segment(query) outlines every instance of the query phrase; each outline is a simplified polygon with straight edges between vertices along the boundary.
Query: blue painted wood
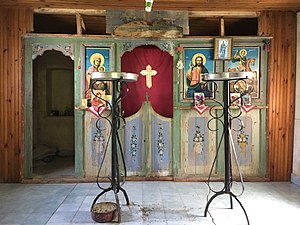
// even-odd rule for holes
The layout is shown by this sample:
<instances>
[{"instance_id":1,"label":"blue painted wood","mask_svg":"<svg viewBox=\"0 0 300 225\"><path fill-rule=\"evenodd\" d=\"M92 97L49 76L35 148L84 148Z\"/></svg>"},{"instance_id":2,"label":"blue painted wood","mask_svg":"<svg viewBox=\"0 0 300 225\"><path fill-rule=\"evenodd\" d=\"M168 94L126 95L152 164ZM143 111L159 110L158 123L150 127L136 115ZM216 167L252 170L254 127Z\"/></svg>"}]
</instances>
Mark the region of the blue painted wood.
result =
<instances>
[{"instance_id":1,"label":"blue painted wood","mask_svg":"<svg viewBox=\"0 0 300 225\"><path fill-rule=\"evenodd\" d=\"M170 162L171 142L171 128L170 121L164 121L156 116L157 115L152 115L151 117L152 129L152 172L158 172L164 170L170 170Z\"/></svg>"},{"instance_id":2,"label":"blue painted wood","mask_svg":"<svg viewBox=\"0 0 300 225\"><path fill-rule=\"evenodd\" d=\"M91 156L92 165L97 167L100 166L105 156L105 152L107 152L106 155L109 154L107 148L110 149L110 146L107 145L108 138L106 135L106 129L109 129L109 125L107 121L102 119L100 121L96 118L92 118L91 120L92 128L91 126L92 131L91 134L92 152Z\"/></svg>"},{"instance_id":3,"label":"blue painted wood","mask_svg":"<svg viewBox=\"0 0 300 225\"><path fill-rule=\"evenodd\" d=\"M188 161L189 165L202 166L206 166L208 163L209 146L208 139L208 130L207 125L208 119L205 117L191 117L188 121Z\"/></svg>"},{"instance_id":4,"label":"blue painted wood","mask_svg":"<svg viewBox=\"0 0 300 225\"><path fill-rule=\"evenodd\" d=\"M140 114L139 116L131 120L127 121L126 120L125 133L125 157L126 167L128 172L139 172L143 171L144 167L143 169L144 159L142 150L143 142L143 124L142 115Z\"/></svg>"},{"instance_id":5,"label":"blue painted wood","mask_svg":"<svg viewBox=\"0 0 300 225\"><path fill-rule=\"evenodd\" d=\"M240 166L247 166L251 164L252 162L252 118L250 117L243 116L239 117L240 121L236 119L232 121L232 133L233 141L235 148L238 160ZM243 127L240 126L243 125Z\"/></svg>"}]
</instances>

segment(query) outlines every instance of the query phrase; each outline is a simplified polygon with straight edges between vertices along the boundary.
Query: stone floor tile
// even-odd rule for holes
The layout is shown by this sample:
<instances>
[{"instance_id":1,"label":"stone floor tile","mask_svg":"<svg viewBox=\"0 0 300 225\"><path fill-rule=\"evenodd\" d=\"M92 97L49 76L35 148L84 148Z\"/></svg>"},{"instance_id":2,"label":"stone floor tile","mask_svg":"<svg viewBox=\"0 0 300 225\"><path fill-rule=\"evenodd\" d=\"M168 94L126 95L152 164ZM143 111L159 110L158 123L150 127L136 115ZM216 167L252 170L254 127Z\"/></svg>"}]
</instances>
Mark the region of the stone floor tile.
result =
<instances>
[{"instance_id":1,"label":"stone floor tile","mask_svg":"<svg viewBox=\"0 0 300 225\"><path fill-rule=\"evenodd\" d=\"M167 225L167 222L165 221L145 221L144 220L143 225Z\"/></svg>"},{"instance_id":2,"label":"stone floor tile","mask_svg":"<svg viewBox=\"0 0 300 225\"><path fill-rule=\"evenodd\" d=\"M87 211L78 211L75 215L71 222L74 223L80 224L85 223L92 223L94 222L91 216L91 212Z\"/></svg>"},{"instance_id":3,"label":"stone floor tile","mask_svg":"<svg viewBox=\"0 0 300 225\"><path fill-rule=\"evenodd\" d=\"M122 191L117 194L120 200L121 214L121 225L185 225L228 225L246 225L245 214L237 201L233 198L233 209L230 209L230 200L229 195L216 196L209 206L207 217L203 217L207 201L214 193L209 193L207 183L201 182L143 181L145 182L134 181L136 182L126 182L123 187L129 197L130 203L127 207ZM95 183L81 183L77 184L0 184L0 225L11 225L15 224L22 225L85 225L100 224L93 221L90 214L90 208L94 199L101 191ZM251 225L263 225L267 224L278 225L286 224L293 225L299 225L300 203L300 187L287 182L246 182L244 193L238 198L245 209ZM115 196L113 192L109 191L99 198L98 201L115 201ZM217 190L222 188L222 182L210 182L211 187ZM234 192L240 192L239 184L234 184ZM112 223L101 223L101 225L112 225Z\"/></svg>"},{"instance_id":4,"label":"stone floor tile","mask_svg":"<svg viewBox=\"0 0 300 225\"><path fill-rule=\"evenodd\" d=\"M72 223L56 222L49 222L45 225L71 225Z\"/></svg>"},{"instance_id":5,"label":"stone floor tile","mask_svg":"<svg viewBox=\"0 0 300 225\"><path fill-rule=\"evenodd\" d=\"M39 213L31 213L29 216L22 221L22 225L42 225L46 224L48 220L49 220L52 215L53 214Z\"/></svg>"},{"instance_id":6,"label":"stone floor tile","mask_svg":"<svg viewBox=\"0 0 300 225\"><path fill-rule=\"evenodd\" d=\"M176 222L174 221L190 221L186 211L182 209L178 210L165 210L165 213L166 219L168 222L172 221Z\"/></svg>"},{"instance_id":7,"label":"stone floor tile","mask_svg":"<svg viewBox=\"0 0 300 225\"><path fill-rule=\"evenodd\" d=\"M71 211L77 212L81 206L83 204L79 203L65 203L61 204L57 209L56 212L73 212Z\"/></svg>"},{"instance_id":8,"label":"stone floor tile","mask_svg":"<svg viewBox=\"0 0 300 225\"><path fill-rule=\"evenodd\" d=\"M4 224L22 224L22 221L29 217L30 214L26 213L16 212L12 213L8 213L4 216L0 222L1 225Z\"/></svg>"},{"instance_id":9,"label":"stone floor tile","mask_svg":"<svg viewBox=\"0 0 300 225\"><path fill-rule=\"evenodd\" d=\"M71 223L76 213L77 212L55 212L49 220L50 223L56 223L54 222L63 223Z\"/></svg>"}]
</instances>

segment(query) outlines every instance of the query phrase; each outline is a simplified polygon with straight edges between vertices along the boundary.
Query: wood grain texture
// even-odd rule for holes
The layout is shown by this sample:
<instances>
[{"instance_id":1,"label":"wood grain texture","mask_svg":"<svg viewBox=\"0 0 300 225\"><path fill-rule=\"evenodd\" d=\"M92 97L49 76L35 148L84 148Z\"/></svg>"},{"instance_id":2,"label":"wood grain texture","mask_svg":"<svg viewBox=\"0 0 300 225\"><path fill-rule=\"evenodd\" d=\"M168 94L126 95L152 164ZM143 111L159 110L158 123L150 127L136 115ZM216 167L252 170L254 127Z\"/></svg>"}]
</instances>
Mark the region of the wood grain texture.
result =
<instances>
[{"instance_id":1,"label":"wood grain texture","mask_svg":"<svg viewBox=\"0 0 300 225\"><path fill-rule=\"evenodd\" d=\"M233 0L229 1L225 0L161 0L157 1L154 1L152 10L176 10L199 11L217 11L226 9L226 11L251 11L274 10L299 11L300 7L300 2L297 0L248 0L246 5L244 0ZM101 10L114 9L131 9L144 10L145 5L145 1L127 0L100 0L96 1L92 0L72 0L68 1L54 0L22 0L16 1L12 0L0 1L0 6L13 7L17 7L44 8L55 8L78 9L97 9Z\"/></svg>"},{"instance_id":2,"label":"wood grain texture","mask_svg":"<svg viewBox=\"0 0 300 225\"><path fill-rule=\"evenodd\" d=\"M295 78L296 52L295 48L296 44L296 14L291 12L262 12L260 20L260 28L262 32L273 37L271 44L269 59L268 90L268 105L269 109L268 114L267 129L268 143L267 141L268 151L268 171L270 179L274 181L289 181L292 167L293 137L294 100L295 86Z\"/></svg>"},{"instance_id":3,"label":"wood grain texture","mask_svg":"<svg viewBox=\"0 0 300 225\"><path fill-rule=\"evenodd\" d=\"M0 182L14 182L20 180L21 162L21 155L23 148L22 115L22 66L22 40L21 35L32 30L32 14L31 10L23 9L6 9L0 8L0 31L1 35L0 50L1 65L0 72L0 92L1 96L0 101L1 106L0 115L1 120L0 127Z\"/></svg>"}]
</instances>

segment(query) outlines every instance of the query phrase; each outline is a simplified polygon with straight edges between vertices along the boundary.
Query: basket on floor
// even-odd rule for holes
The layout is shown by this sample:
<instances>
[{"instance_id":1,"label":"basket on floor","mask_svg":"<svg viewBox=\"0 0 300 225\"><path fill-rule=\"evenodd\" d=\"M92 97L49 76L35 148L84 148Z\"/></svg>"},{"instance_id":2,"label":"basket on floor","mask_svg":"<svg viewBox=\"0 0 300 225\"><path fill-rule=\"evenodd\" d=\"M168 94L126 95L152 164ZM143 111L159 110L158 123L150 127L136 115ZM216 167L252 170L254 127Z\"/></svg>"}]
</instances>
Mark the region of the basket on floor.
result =
<instances>
[{"instance_id":1,"label":"basket on floor","mask_svg":"<svg viewBox=\"0 0 300 225\"><path fill-rule=\"evenodd\" d=\"M97 222L103 223L106 222L110 222L114 219L116 211L117 211L118 207L119 206L115 203L111 202L100 202L102 203L97 203L91 206L91 215L93 220Z\"/></svg>"}]
</instances>

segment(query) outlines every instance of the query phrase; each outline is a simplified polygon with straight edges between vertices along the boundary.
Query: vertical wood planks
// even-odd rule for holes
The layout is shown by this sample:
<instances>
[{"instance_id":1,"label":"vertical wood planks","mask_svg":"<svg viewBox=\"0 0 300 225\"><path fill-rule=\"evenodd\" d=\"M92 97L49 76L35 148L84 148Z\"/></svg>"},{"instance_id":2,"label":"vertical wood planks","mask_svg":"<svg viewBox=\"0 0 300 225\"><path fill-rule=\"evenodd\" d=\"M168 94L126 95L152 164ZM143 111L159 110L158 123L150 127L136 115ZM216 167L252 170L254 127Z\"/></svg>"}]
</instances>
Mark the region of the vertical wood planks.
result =
<instances>
[{"instance_id":1,"label":"vertical wood planks","mask_svg":"<svg viewBox=\"0 0 300 225\"><path fill-rule=\"evenodd\" d=\"M268 171L270 179L274 181L286 181L290 180L292 165L293 139L294 98L295 87L296 39L296 13L290 12L262 12L260 18L260 32L272 37L269 57L268 90L268 107L269 107L267 124L268 134Z\"/></svg>"},{"instance_id":2,"label":"vertical wood planks","mask_svg":"<svg viewBox=\"0 0 300 225\"><path fill-rule=\"evenodd\" d=\"M0 42L0 97L1 95L0 102L1 107L0 114L0 182L16 182L21 179L20 172L21 156L23 143L22 112L22 95L23 91L22 82L22 48L22 35L32 30L33 24L32 15L32 11L21 8L16 9L10 8L0 8L0 31L1 35Z\"/></svg>"}]
</instances>

